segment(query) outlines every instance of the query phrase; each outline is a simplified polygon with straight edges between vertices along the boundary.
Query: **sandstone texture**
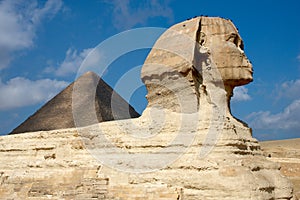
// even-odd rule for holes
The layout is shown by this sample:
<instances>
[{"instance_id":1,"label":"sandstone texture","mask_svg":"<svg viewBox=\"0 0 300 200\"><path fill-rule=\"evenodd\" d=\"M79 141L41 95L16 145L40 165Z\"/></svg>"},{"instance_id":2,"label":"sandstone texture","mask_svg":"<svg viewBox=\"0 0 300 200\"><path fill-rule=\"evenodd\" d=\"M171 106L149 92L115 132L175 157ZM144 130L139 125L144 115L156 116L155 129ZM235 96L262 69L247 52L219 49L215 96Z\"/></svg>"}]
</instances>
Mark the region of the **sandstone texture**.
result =
<instances>
[{"instance_id":1,"label":"sandstone texture","mask_svg":"<svg viewBox=\"0 0 300 200\"><path fill-rule=\"evenodd\" d=\"M265 155L267 158L269 160L280 163L281 167L280 171L281 171L282 174L290 179L294 187L296 196L300 199L300 139L288 139L290 140L270 141L265 141L260 143Z\"/></svg>"},{"instance_id":2,"label":"sandstone texture","mask_svg":"<svg viewBox=\"0 0 300 200\"><path fill-rule=\"evenodd\" d=\"M252 66L244 54L242 41L237 30L231 21L220 18L198 17L175 25L166 31L158 40L149 54L143 67L141 77L148 90L147 98L150 103L139 118L104 122L79 128L27 133L0 137L0 199L118 199L209 200L218 199L233 200L292 200L296 199L291 182L281 174L279 164L266 158L257 140L252 137L251 129L244 123L234 118L230 112L230 100L234 87L252 82ZM93 106L83 109L80 115L87 116Z\"/></svg>"},{"instance_id":3,"label":"sandstone texture","mask_svg":"<svg viewBox=\"0 0 300 200\"><path fill-rule=\"evenodd\" d=\"M83 108L91 107L92 106L87 104L95 104L94 111L98 117L92 118L88 115L81 115L82 119L82 126L85 126L105 121L138 117L140 115L119 95L106 83L96 74L92 72L87 72L80 77L68 86L61 92L50 100L36 112L13 130L10 134L22 133L26 132L39 131L52 130L77 127L79 126L74 123L72 107ZM77 102L72 101L74 85L80 88L81 97ZM117 102L118 106L115 110L118 112L112 113L111 109L112 95L114 98L114 102ZM95 87L95 92L90 90ZM88 99L93 99L89 101Z\"/></svg>"}]
</instances>

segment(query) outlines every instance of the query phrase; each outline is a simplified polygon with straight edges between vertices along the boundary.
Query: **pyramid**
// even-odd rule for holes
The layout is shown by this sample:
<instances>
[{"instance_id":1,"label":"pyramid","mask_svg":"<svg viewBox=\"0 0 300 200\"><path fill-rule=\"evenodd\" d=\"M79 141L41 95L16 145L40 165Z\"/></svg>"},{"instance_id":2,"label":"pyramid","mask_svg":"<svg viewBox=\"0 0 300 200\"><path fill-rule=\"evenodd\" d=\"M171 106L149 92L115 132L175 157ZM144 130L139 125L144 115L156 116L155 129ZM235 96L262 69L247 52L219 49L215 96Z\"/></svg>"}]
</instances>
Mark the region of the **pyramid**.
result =
<instances>
[{"instance_id":1,"label":"pyramid","mask_svg":"<svg viewBox=\"0 0 300 200\"><path fill-rule=\"evenodd\" d=\"M81 126L85 126L101 122L122 119L133 118L141 116L129 104L95 73L91 72L87 72L80 77L75 81L69 85L62 91L54 97L21 124L13 130L10 134L39 131L44 131L76 127ZM75 125L73 115L74 105L76 108L87 109L91 108L91 102L95 103L93 108L95 108L93 112L96 113L97 118L88 116L89 112L87 111L82 112L83 116L81 121ZM76 103L72 106L72 99L74 84L78 88L80 88L80 98L76 98ZM112 111L112 101L114 106ZM90 100L94 97L95 101Z\"/></svg>"}]
</instances>

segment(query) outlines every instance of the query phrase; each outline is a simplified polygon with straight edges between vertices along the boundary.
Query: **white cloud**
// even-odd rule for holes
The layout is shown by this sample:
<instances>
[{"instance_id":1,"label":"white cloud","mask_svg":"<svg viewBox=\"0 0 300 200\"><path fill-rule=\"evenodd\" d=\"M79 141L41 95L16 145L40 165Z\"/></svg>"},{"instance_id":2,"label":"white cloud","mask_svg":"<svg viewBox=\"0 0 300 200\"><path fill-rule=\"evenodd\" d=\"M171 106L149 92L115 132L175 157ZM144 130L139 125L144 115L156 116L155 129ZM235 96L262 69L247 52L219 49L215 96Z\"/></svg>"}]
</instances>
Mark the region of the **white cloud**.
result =
<instances>
[{"instance_id":1,"label":"white cloud","mask_svg":"<svg viewBox=\"0 0 300 200\"><path fill-rule=\"evenodd\" d=\"M33 105L44 102L50 99L60 91L65 88L68 84L67 82L47 79L43 79L34 81L26 79L22 77L17 77L12 79L5 83L0 80L0 110L7 110L15 108Z\"/></svg>"},{"instance_id":2,"label":"white cloud","mask_svg":"<svg viewBox=\"0 0 300 200\"><path fill-rule=\"evenodd\" d=\"M281 133L298 134L300 131L300 125L299 121L300 117L300 79L296 80L287 81L282 83L277 86L273 93L273 99L276 103L275 106L284 103L288 105L280 111L276 113L269 110L265 111L254 112L249 115L246 118L252 128L259 130L267 130L271 132L276 133L280 132ZM285 103L289 100L289 104Z\"/></svg>"},{"instance_id":3,"label":"white cloud","mask_svg":"<svg viewBox=\"0 0 300 200\"><path fill-rule=\"evenodd\" d=\"M63 2L60 0L48 0L45 4L45 6L41 8L40 9L36 7L33 9L34 13L32 15L32 21L34 25L36 25L40 23L42 19L47 17L47 18L51 19L59 12L63 5ZM34 2L35 6L37 6L37 2Z\"/></svg>"},{"instance_id":4,"label":"white cloud","mask_svg":"<svg viewBox=\"0 0 300 200\"><path fill-rule=\"evenodd\" d=\"M114 8L113 13L113 23L114 27L120 30L128 29L133 27L136 25L143 25L148 22L147 21L148 19L156 17L162 17L167 19L170 21L174 20L173 19L173 12L169 6L168 8L168 3L169 1L152 0L140 1L139 2L135 1L135 7L134 9L132 5L130 5L131 1L129 0L111 0L113 1L109 1L113 4Z\"/></svg>"},{"instance_id":5,"label":"white cloud","mask_svg":"<svg viewBox=\"0 0 300 200\"><path fill-rule=\"evenodd\" d=\"M298 55L297 58L300 62L300 55Z\"/></svg>"},{"instance_id":6,"label":"white cloud","mask_svg":"<svg viewBox=\"0 0 300 200\"><path fill-rule=\"evenodd\" d=\"M71 74L75 74L78 70L84 60L87 56L93 49L94 48L89 48L85 49L80 52L79 53L76 49L70 48L69 48L66 53L66 55L64 59L59 65L58 67L52 66L51 65L44 70L44 72L49 73L53 73L58 76L66 76ZM91 56L89 60L90 62L94 62L93 58Z\"/></svg>"},{"instance_id":7,"label":"white cloud","mask_svg":"<svg viewBox=\"0 0 300 200\"><path fill-rule=\"evenodd\" d=\"M296 80L287 81L285 82L280 85L279 89L277 89L278 96L279 98L283 98L296 99L300 98L300 79Z\"/></svg>"},{"instance_id":8,"label":"white cloud","mask_svg":"<svg viewBox=\"0 0 300 200\"><path fill-rule=\"evenodd\" d=\"M247 117L250 121L250 125L254 128L259 129L276 129L295 130L299 130L300 132L300 125L299 121L300 117L300 99L296 100L295 100L283 110L283 111L276 114L272 114L271 112L267 111L254 112Z\"/></svg>"},{"instance_id":9,"label":"white cloud","mask_svg":"<svg viewBox=\"0 0 300 200\"><path fill-rule=\"evenodd\" d=\"M277 130L275 129L288 130L293 130L300 131L300 125L299 121L300 117L300 79L296 79L298 80L293 80L284 82L279 85L274 91L274 101L284 101L289 100L291 103L287 106L280 112L276 113L273 113L269 111L263 111L255 112L251 114L247 117L249 119L251 127L258 129L270 129Z\"/></svg>"},{"instance_id":10,"label":"white cloud","mask_svg":"<svg viewBox=\"0 0 300 200\"><path fill-rule=\"evenodd\" d=\"M234 88L233 95L234 93L232 100L233 101L237 102L238 101L247 101L251 99L250 95L248 93L248 89L246 87L242 86Z\"/></svg>"},{"instance_id":11,"label":"white cloud","mask_svg":"<svg viewBox=\"0 0 300 200\"><path fill-rule=\"evenodd\" d=\"M44 18L52 18L61 8L63 4L61 0L48 0L42 7L39 5L37 0L24 1L16 0L4 0L0 2L0 70L7 67L12 59L12 54L17 51L25 49L33 46L33 41L35 37L35 33L38 26Z\"/></svg>"}]
</instances>

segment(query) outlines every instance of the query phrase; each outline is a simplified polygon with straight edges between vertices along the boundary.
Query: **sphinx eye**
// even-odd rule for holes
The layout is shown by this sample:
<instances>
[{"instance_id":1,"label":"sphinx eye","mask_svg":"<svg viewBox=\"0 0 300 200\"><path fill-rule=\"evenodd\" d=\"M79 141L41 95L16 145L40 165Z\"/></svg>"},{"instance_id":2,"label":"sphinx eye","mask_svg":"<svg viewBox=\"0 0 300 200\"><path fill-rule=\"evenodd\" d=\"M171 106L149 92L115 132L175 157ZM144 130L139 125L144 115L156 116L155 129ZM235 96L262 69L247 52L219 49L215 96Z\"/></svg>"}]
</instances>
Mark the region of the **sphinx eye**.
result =
<instances>
[{"instance_id":1,"label":"sphinx eye","mask_svg":"<svg viewBox=\"0 0 300 200\"><path fill-rule=\"evenodd\" d=\"M241 50L244 50L244 44L242 40L240 40L240 42L238 46L239 46Z\"/></svg>"},{"instance_id":2,"label":"sphinx eye","mask_svg":"<svg viewBox=\"0 0 300 200\"><path fill-rule=\"evenodd\" d=\"M242 40L241 40L237 34L233 33L231 34L230 34L227 40L228 41L233 43L237 46L235 47L238 47L243 50L244 49L244 45Z\"/></svg>"},{"instance_id":3,"label":"sphinx eye","mask_svg":"<svg viewBox=\"0 0 300 200\"><path fill-rule=\"evenodd\" d=\"M227 39L227 41L234 43L237 47L238 45L238 38L237 34L233 33L232 34L231 33Z\"/></svg>"}]
</instances>

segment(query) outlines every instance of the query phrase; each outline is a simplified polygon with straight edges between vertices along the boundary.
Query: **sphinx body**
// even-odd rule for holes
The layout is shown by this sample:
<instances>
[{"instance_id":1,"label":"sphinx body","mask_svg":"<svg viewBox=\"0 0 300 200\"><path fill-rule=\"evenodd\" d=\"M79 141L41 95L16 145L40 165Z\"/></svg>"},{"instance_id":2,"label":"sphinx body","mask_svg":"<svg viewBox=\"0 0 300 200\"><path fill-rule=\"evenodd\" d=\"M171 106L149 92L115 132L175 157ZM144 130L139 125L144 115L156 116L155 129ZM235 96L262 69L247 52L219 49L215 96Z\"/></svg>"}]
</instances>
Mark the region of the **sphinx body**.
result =
<instances>
[{"instance_id":1,"label":"sphinx body","mask_svg":"<svg viewBox=\"0 0 300 200\"><path fill-rule=\"evenodd\" d=\"M141 77L148 91L147 95L148 105L140 118L121 122L114 122L119 127L118 131L112 131L107 123L99 124L101 131L110 141L115 141L109 152L98 153L103 144L96 127L82 131L86 144L98 158L123 174L130 183L125 188L134 188L138 190L142 187L166 187L175 192L175 196L168 199L290 199L294 199L292 186L289 181L280 174L279 165L269 161L264 157L257 140L252 137L251 129L244 123L234 118L230 112L230 100L234 87L247 84L252 81L252 66L243 51L243 42L232 22L221 18L198 17L172 26L158 39L148 56L142 68ZM143 199L152 199L151 195L144 194ZM115 183L122 185L122 181L115 179ZM115 150L113 146L118 146L122 151ZM115 174L109 169L107 173ZM133 198L129 194L128 199ZM101 144L98 148L96 144Z\"/></svg>"},{"instance_id":2,"label":"sphinx body","mask_svg":"<svg viewBox=\"0 0 300 200\"><path fill-rule=\"evenodd\" d=\"M280 174L279 165L269 161L264 157L259 144L252 136L251 130L246 124L234 119L231 114L229 105L234 87L246 84L252 81L252 66L243 52L243 43L236 28L230 21L221 18L197 17L172 26L158 40L149 54L142 69L141 77L147 88L148 105L141 117L134 119L106 122L82 128L23 134L0 139L2 149L0 157L0 197L26 199L26 198L79 199L93 198L104 199L161 199L176 200L223 199L288 200L295 199L290 182ZM15 157L19 158L18 162L6 161ZM14 185L19 181L23 185ZM13 144L7 141L17 141Z\"/></svg>"}]
</instances>

